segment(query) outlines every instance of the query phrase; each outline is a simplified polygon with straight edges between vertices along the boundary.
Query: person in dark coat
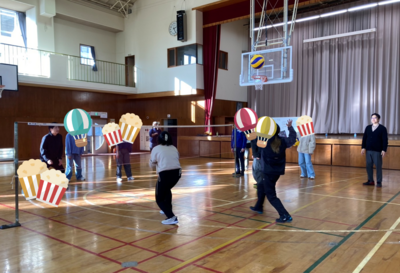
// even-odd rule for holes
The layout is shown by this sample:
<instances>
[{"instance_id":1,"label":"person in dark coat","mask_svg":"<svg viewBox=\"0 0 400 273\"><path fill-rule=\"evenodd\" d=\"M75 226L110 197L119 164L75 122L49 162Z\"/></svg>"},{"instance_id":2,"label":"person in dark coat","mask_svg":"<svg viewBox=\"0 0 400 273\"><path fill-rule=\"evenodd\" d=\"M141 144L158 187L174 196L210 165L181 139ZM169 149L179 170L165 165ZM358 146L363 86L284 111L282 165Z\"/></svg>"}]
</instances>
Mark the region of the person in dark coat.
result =
<instances>
[{"instance_id":1,"label":"person in dark coat","mask_svg":"<svg viewBox=\"0 0 400 273\"><path fill-rule=\"evenodd\" d=\"M135 179L132 175L131 167L130 162L130 154L132 151L133 144L124 141L123 143L117 144L116 156L117 160L117 170L116 174L117 178L117 182L122 182L122 166L124 167L127 178L128 181L132 181Z\"/></svg>"},{"instance_id":2,"label":"person in dark coat","mask_svg":"<svg viewBox=\"0 0 400 273\"><path fill-rule=\"evenodd\" d=\"M244 175L245 167L244 158L244 154L246 146L247 140L247 139L244 133L237 129L233 129L231 137L231 151L236 153L235 169L236 169L235 173L231 174L235 177L245 176ZM236 147L234 147L234 136L236 130Z\"/></svg>"},{"instance_id":3,"label":"person in dark coat","mask_svg":"<svg viewBox=\"0 0 400 273\"><path fill-rule=\"evenodd\" d=\"M382 187L382 160L386 153L388 145L388 136L386 127L380 124L379 123L380 119L380 115L374 112L371 116L372 125L368 125L365 130L363 137L362 144L362 149L361 154L366 154L366 166L368 177L368 181L362 184L368 186L374 186L375 184L373 177L373 166L375 163L376 169L377 183L377 187Z\"/></svg>"},{"instance_id":4,"label":"person in dark coat","mask_svg":"<svg viewBox=\"0 0 400 273\"><path fill-rule=\"evenodd\" d=\"M261 161L263 177L262 183L257 184L258 195L259 197L255 206L250 208L250 209L259 213L263 212L264 195L266 195L267 199L279 214L280 218L276 219L276 222L282 223L287 222L291 222L292 218L289 213L284 207L282 203L276 194L276 184L281 175L285 174L286 155L285 153L286 149L292 146L296 141L296 133L292 126L292 120L288 120L287 125L289 132L289 138L282 138L278 135L280 131L279 125L277 125L277 130L274 136L268 140L267 146L263 149L261 149Z\"/></svg>"},{"instance_id":5,"label":"person in dark coat","mask_svg":"<svg viewBox=\"0 0 400 273\"><path fill-rule=\"evenodd\" d=\"M255 139L251 141L252 156L253 157L252 172L253 176L256 182L257 188L258 186L258 184L262 183L263 176L261 162L260 163L261 155L261 148L257 146L257 139ZM265 195L262 194L263 195L257 197L260 199L265 198Z\"/></svg>"},{"instance_id":6,"label":"person in dark coat","mask_svg":"<svg viewBox=\"0 0 400 273\"><path fill-rule=\"evenodd\" d=\"M48 168L53 168L62 171L64 174L64 169L62 160L63 152L63 139L59 132L59 126L49 126L49 133L45 135L42 139L40 147L40 157L41 161L46 163Z\"/></svg>"}]
</instances>

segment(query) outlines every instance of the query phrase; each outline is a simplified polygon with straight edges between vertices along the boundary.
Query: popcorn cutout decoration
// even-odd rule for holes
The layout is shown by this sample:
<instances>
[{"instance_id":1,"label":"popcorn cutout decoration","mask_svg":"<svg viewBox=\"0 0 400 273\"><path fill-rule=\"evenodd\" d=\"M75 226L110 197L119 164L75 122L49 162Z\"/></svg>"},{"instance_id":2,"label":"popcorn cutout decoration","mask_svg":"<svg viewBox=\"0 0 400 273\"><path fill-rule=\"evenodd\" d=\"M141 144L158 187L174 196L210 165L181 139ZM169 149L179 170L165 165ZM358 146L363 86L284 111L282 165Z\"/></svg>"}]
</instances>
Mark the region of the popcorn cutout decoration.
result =
<instances>
[{"instance_id":1,"label":"popcorn cutout decoration","mask_svg":"<svg viewBox=\"0 0 400 273\"><path fill-rule=\"evenodd\" d=\"M21 166L18 168L17 172L21 186L25 196L26 200L35 199L37 194L41 177L40 174L48 170L46 164L40 160L29 159L31 160L23 162Z\"/></svg>"},{"instance_id":2,"label":"popcorn cutout decoration","mask_svg":"<svg viewBox=\"0 0 400 273\"><path fill-rule=\"evenodd\" d=\"M44 172L41 175L40 185L37 196L37 200L48 204L53 206L58 207L65 192L68 187L69 180L67 178L65 174L60 171L52 169Z\"/></svg>"},{"instance_id":3,"label":"popcorn cutout decoration","mask_svg":"<svg viewBox=\"0 0 400 273\"><path fill-rule=\"evenodd\" d=\"M255 130L257 137L257 146L261 148L265 148L267 145L267 141L275 135L277 128L276 122L271 118L267 116L265 116L260 118L259 117L258 122Z\"/></svg>"},{"instance_id":4,"label":"popcorn cutout decoration","mask_svg":"<svg viewBox=\"0 0 400 273\"><path fill-rule=\"evenodd\" d=\"M309 135L313 135L315 134L314 129L312 118L308 116L304 115L297 119L296 124L297 127L301 137L303 137Z\"/></svg>"},{"instance_id":5,"label":"popcorn cutout decoration","mask_svg":"<svg viewBox=\"0 0 400 273\"><path fill-rule=\"evenodd\" d=\"M113 122L107 124L103 127L102 132L109 146L110 147L114 146L123 142L120 127L119 125Z\"/></svg>"},{"instance_id":6,"label":"popcorn cutout decoration","mask_svg":"<svg viewBox=\"0 0 400 273\"><path fill-rule=\"evenodd\" d=\"M66 131L74 137L76 146L79 147L83 147L88 144L87 139L87 134L91 128L92 124L92 120L89 114L85 110L79 109L73 109L67 113L64 119L64 124Z\"/></svg>"},{"instance_id":7,"label":"popcorn cutout decoration","mask_svg":"<svg viewBox=\"0 0 400 273\"><path fill-rule=\"evenodd\" d=\"M246 138L251 141L252 140L256 139L257 135L256 134L255 129L257 125L258 117L256 113L256 112L249 108L242 108L237 111L234 117L234 121L237 128L246 135Z\"/></svg>"},{"instance_id":8,"label":"popcorn cutout decoration","mask_svg":"<svg viewBox=\"0 0 400 273\"><path fill-rule=\"evenodd\" d=\"M121 128L122 139L125 141L133 144L143 124L141 120L138 115L128 113L126 114L121 116L119 123L119 127Z\"/></svg>"}]
</instances>

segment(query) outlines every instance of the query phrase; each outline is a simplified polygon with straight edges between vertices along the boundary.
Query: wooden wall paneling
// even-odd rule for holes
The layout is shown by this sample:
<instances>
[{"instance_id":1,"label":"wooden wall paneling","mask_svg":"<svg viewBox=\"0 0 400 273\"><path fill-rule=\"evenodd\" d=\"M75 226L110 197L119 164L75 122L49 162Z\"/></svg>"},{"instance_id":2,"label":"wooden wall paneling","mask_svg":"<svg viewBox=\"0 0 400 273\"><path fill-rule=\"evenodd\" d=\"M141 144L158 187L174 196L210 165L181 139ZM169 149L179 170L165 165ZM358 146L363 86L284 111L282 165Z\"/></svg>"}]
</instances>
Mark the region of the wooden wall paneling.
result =
<instances>
[{"instance_id":1,"label":"wooden wall paneling","mask_svg":"<svg viewBox=\"0 0 400 273\"><path fill-rule=\"evenodd\" d=\"M219 141L200 141L200 157L221 158L221 145Z\"/></svg>"},{"instance_id":2,"label":"wooden wall paneling","mask_svg":"<svg viewBox=\"0 0 400 273\"><path fill-rule=\"evenodd\" d=\"M346 166L357 167L366 167L366 159L365 155L361 155L361 145L349 145L350 150L350 154L349 159L350 157L349 164Z\"/></svg>"},{"instance_id":3,"label":"wooden wall paneling","mask_svg":"<svg viewBox=\"0 0 400 273\"><path fill-rule=\"evenodd\" d=\"M200 145L199 140L183 140L178 138L178 150L181 158L196 157L200 156Z\"/></svg>"},{"instance_id":4,"label":"wooden wall paneling","mask_svg":"<svg viewBox=\"0 0 400 273\"><path fill-rule=\"evenodd\" d=\"M332 145L330 145L318 144L320 145L316 145L316 147L312 156L312 161L314 164L323 165L331 165L332 163Z\"/></svg>"},{"instance_id":5,"label":"wooden wall paneling","mask_svg":"<svg viewBox=\"0 0 400 273\"><path fill-rule=\"evenodd\" d=\"M400 147L389 147L385 156L383 159L383 166L384 168L395 169L400 170Z\"/></svg>"},{"instance_id":6,"label":"wooden wall paneling","mask_svg":"<svg viewBox=\"0 0 400 273\"><path fill-rule=\"evenodd\" d=\"M231 150L231 143L227 141L222 141L220 142L221 148L220 147L221 153L221 158L232 159L234 159L234 155L232 151Z\"/></svg>"},{"instance_id":7,"label":"wooden wall paneling","mask_svg":"<svg viewBox=\"0 0 400 273\"><path fill-rule=\"evenodd\" d=\"M289 163L298 163L298 156L297 147L292 147L286 150L286 162Z\"/></svg>"},{"instance_id":8,"label":"wooden wall paneling","mask_svg":"<svg viewBox=\"0 0 400 273\"><path fill-rule=\"evenodd\" d=\"M333 145L332 148L332 165L337 166L349 166L350 162L350 146L348 145Z\"/></svg>"}]
</instances>

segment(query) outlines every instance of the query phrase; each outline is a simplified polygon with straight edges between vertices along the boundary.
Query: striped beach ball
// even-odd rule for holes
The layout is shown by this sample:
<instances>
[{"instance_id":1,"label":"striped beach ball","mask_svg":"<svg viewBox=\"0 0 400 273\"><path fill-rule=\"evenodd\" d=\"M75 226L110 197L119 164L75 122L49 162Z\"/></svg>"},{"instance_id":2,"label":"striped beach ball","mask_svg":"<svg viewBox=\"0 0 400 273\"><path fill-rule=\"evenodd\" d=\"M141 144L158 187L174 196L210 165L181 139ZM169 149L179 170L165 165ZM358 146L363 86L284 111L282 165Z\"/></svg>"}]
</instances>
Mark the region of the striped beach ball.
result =
<instances>
[{"instance_id":1,"label":"striped beach ball","mask_svg":"<svg viewBox=\"0 0 400 273\"><path fill-rule=\"evenodd\" d=\"M89 131L92 125L92 120L90 116L85 110L79 109L73 109L67 113L64 119L64 125L67 132L74 136L82 134L87 134Z\"/></svg>"},{"instance_id":2,"label":"striped beach ball","mask_svg":"<svg viewBox=\"0 0 400 273\"><path fill-rule=\"evenodd\" d=\"M255 69L259 69L263 67L265 62L265 60L263 56L261 55L254 55L251 59L251 66Z\"/></svg>"}]
</instances>

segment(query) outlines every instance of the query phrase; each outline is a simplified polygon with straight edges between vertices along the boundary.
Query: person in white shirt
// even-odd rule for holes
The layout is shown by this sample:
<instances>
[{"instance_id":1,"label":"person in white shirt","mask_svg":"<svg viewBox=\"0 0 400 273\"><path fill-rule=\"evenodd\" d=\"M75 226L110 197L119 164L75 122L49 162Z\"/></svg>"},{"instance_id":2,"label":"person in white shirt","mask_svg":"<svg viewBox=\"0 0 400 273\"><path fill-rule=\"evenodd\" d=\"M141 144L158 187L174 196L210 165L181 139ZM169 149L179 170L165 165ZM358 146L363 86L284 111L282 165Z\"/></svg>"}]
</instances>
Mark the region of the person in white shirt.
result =
<instances>
[{"instance_id":1,"label":"person in white shirt","mask_svg":"<svg viewBox=\"0 0 400 273\"><path fill-rule=\"evenodd\" d=\"M150 167L156 167L156 171L159 176L156 186L156 191L155 193L156 201L161 210L160 213L165 214L168 218L162 221L162 224L170 225L171 224L178 224L178 219L172 211L172 194L171 190L178 182L181 176L181 168L179 160L179 153L175 146L173 146L172 138L168 132L164 131L158 136L158 141L159 145L153 148L151 152L151 157L149 163Z\"/></svg>"}]
</instances>

